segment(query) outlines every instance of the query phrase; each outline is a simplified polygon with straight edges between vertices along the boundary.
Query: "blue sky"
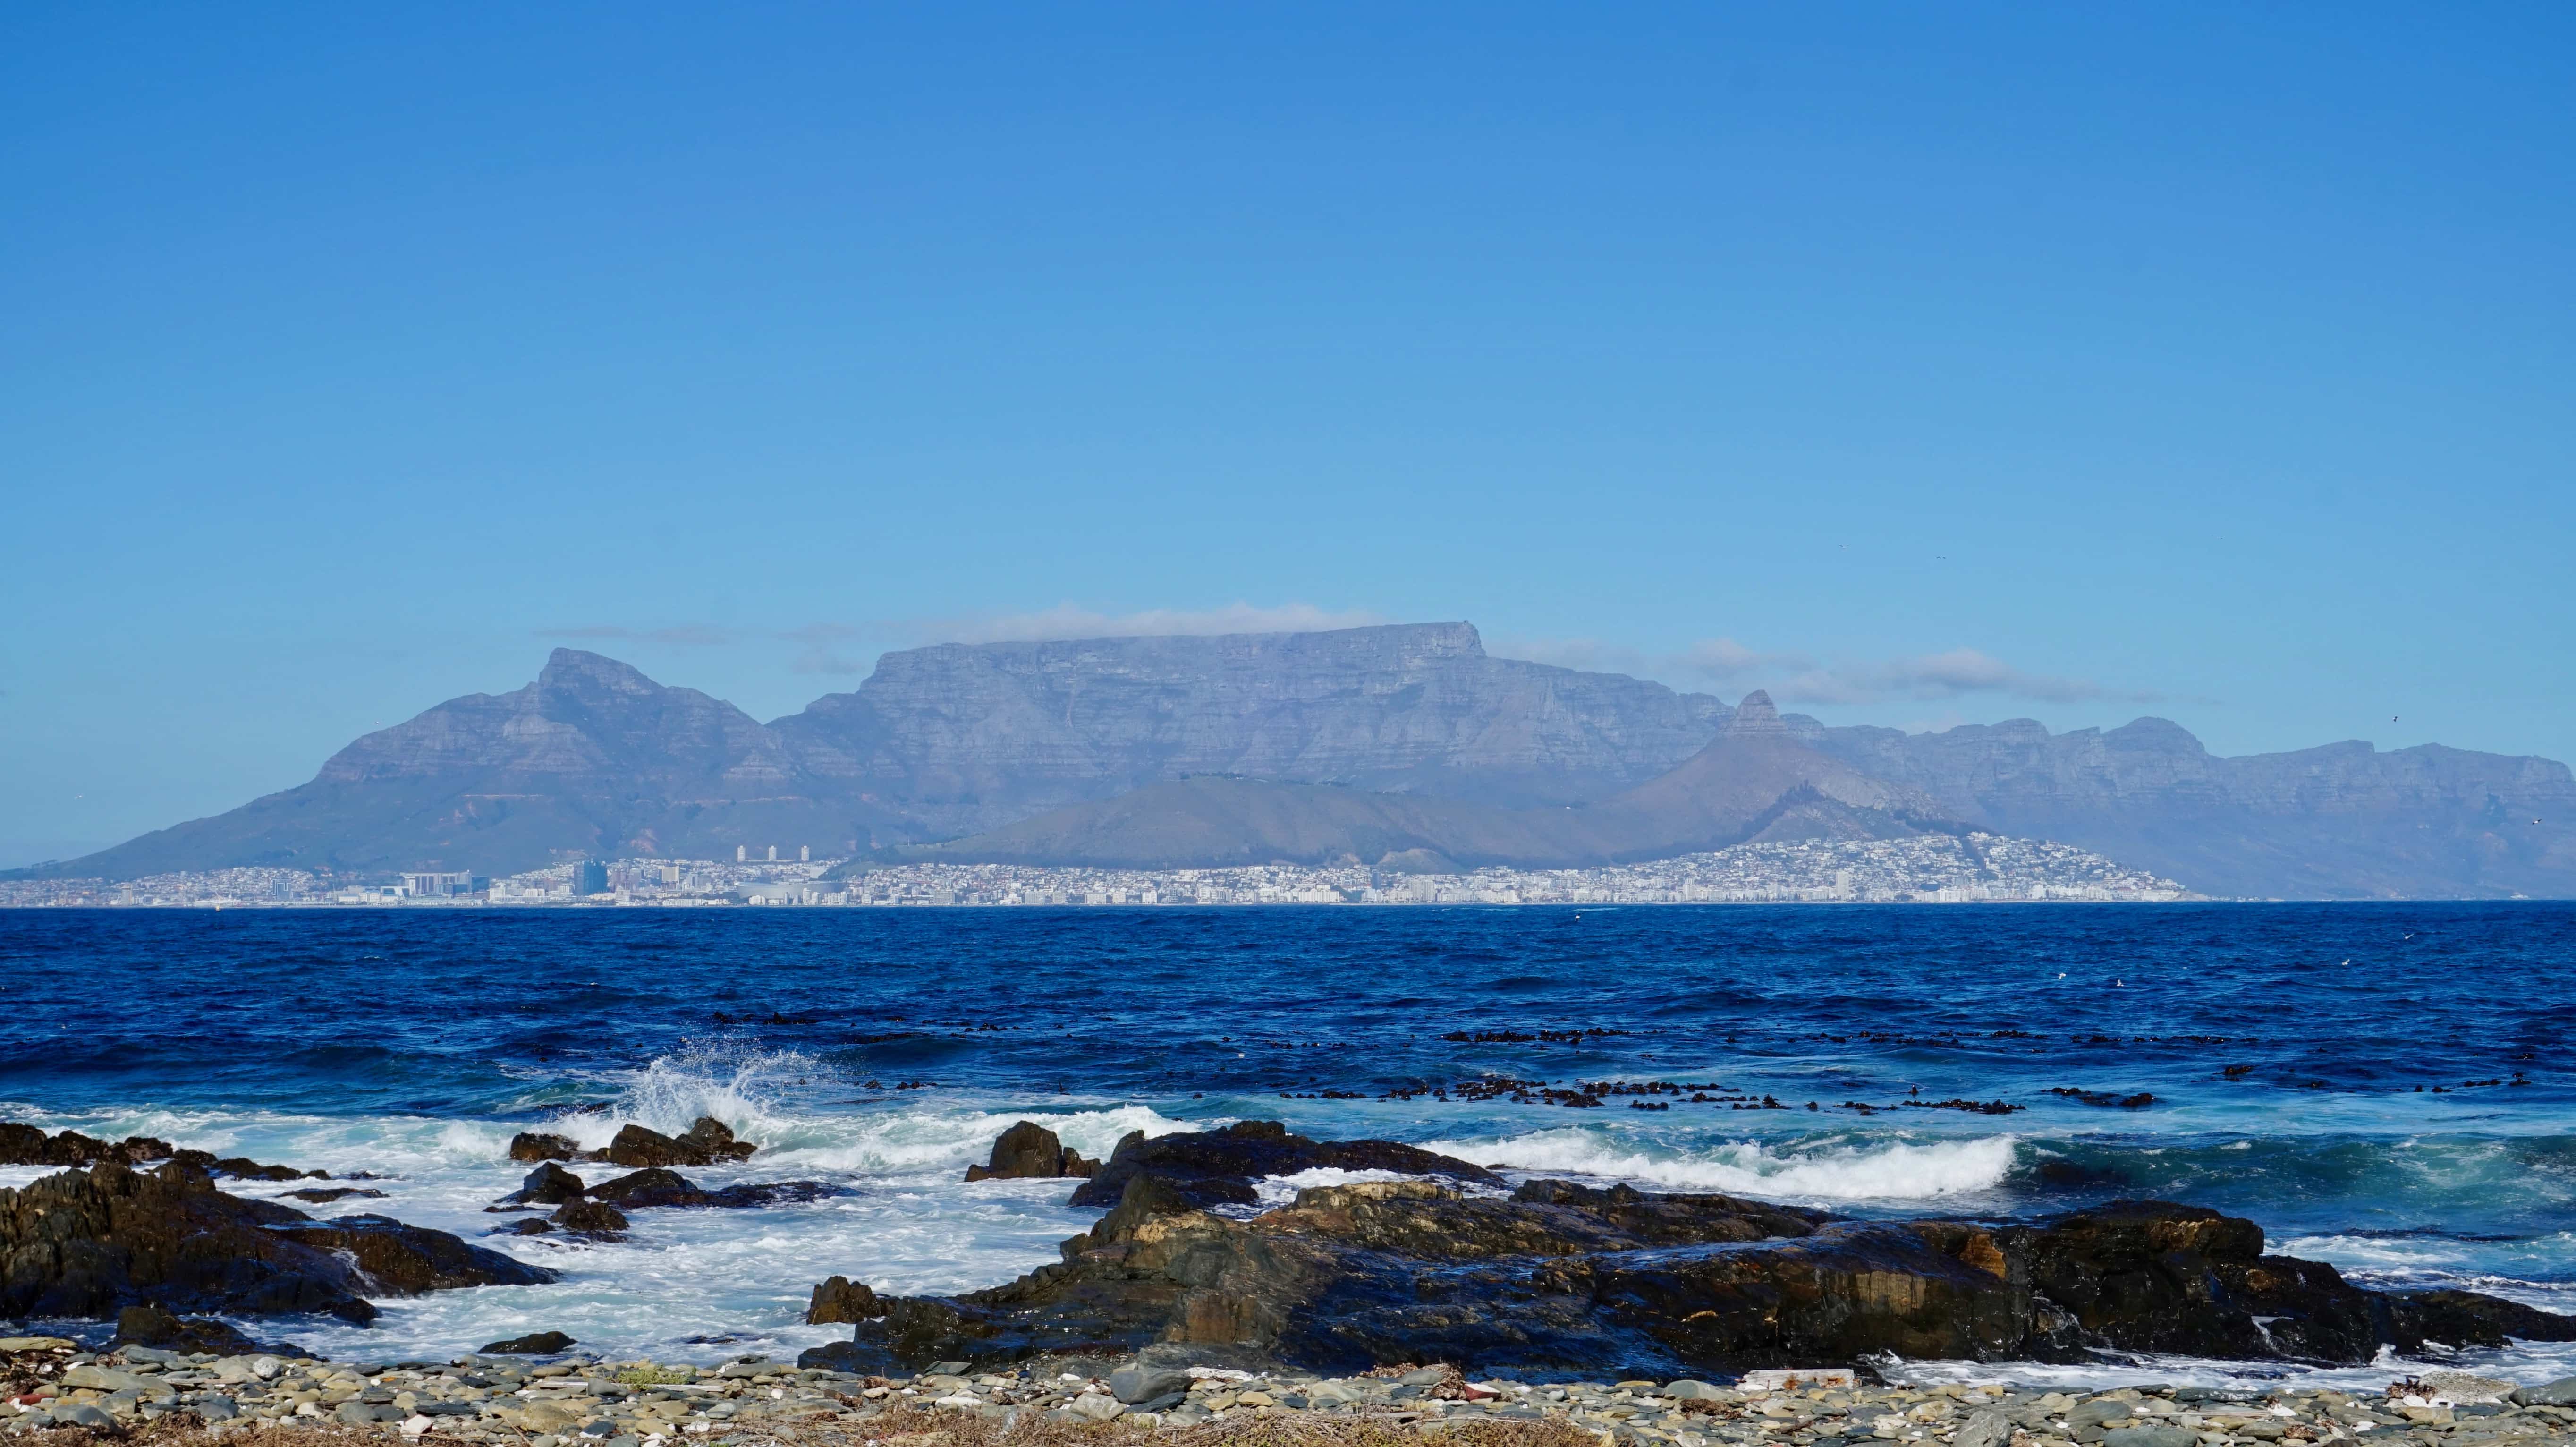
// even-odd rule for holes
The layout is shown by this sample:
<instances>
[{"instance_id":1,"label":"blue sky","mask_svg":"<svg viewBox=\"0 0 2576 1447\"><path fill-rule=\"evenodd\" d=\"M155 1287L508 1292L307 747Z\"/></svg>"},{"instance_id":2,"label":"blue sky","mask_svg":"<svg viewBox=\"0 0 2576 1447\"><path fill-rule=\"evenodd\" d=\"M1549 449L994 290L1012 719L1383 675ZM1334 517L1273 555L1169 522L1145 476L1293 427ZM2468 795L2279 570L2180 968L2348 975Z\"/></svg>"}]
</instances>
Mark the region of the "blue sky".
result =
<instances>
[{"instance_id":1,"label":"blue sky","mask_svg":"<svg viewBox=\"0 0 2576 1447\"><path fill-rule=\"evenodd\" d=\"M2031 715L2060 728L2173 716L2230 754L2358 738L2576 756L2571 200L2576 14L2561 6L1070 7L10 7L0 23L0 605L0 845L108 841L299 782L347 738L456 694L518 687L557 643L586 644L771 717L857 683L877 651L945 638L1358 619L1473 619L1495 651L1644 673L1732 698L1757 684L1824 718L1926 727Z\"/></svg>"}]
</instances>

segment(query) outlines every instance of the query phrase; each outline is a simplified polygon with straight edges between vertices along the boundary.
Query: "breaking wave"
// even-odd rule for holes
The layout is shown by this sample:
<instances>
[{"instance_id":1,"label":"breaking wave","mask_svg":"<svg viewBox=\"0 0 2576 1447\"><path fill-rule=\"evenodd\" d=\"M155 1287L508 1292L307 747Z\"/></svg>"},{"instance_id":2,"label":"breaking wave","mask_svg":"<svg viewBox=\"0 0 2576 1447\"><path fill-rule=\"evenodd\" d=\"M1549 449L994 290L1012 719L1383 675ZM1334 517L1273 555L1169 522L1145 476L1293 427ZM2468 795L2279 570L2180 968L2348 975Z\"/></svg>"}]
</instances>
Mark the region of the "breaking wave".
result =
<instances>
[{"instance_id":1,"label":"breaking wave","mask_svg":"<svg viewBox=\"0 0 2576 1447\"><path fill-rule=\"evenodd\" d=\"M1783 1150L1756 1142L1731 1142L1690 1150L1650 1151L1580 1128L1563 1128L1493 1141L1434 1141L1428 1148L1484 1164L1530 1173L1581 1175L1682 1190L1711 1191L1793 1201L1915 1201L1988 1191L2000 1186L2014 1165L2016 1138L2008 1135L1930 1142Z\"/></svg>"}]
</instances>

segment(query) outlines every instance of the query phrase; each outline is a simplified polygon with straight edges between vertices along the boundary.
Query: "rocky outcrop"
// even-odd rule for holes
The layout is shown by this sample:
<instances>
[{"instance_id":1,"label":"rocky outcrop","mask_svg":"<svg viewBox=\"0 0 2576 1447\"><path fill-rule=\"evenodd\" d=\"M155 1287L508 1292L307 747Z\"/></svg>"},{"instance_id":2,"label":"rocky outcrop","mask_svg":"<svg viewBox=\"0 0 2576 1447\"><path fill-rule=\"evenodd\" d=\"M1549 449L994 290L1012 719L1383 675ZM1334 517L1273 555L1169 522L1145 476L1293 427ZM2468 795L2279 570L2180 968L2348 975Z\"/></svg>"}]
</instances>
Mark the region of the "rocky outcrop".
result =
<instances>
[{"instance_id":1,"label":"rocky outcrop","mask_svg":"<svg viewBox=\"0 0 2576 1447\"><path fill-rule=\"evenodd\" d=\"M110 1160L130 1167L171 1158L177 1151L171 1143L154 1137L135 1136L113 1143L67 1129L48 1136L41 1128L17 1122L0 1122L0 1165L86 1167Z\"/></svg>"},{"instance_id":2,"label":"rocky outcrop","mask_svg":"<svg viewBox=\"0 0 2576 1447\"><path fill-rule=\"evenodd\" d=\"M669 1168L650 1167L591 1186L564 1167L547 1160L526 1176L520 1189L502 1198L492 1211L553 1206L558 1209L543 1222L523 1219L495 1229L511 1234L534 1235L557 1226L576 1235L603 1237L623 1232L631 1224L624 1212L652 1208L744 1208L813 1200L847 1193L847 1188L816 1181L741 1183L709 1191Z\"/></svg>"},{"instance_id":3,"label":"rocky outcrop","mask_svg":"<svg viewBox=\"0 0 2576 1447\"><path fill-rule=\"evenodd\" d=\"M987 1165L967 1167L964 1179L968 1182L991 1179L1091 1178L1100 1166L1062 1143L1056 1134L1030 1121L1020 1121L1004 1131L996 1140Z\"/></svg>"},{"instance_id":4,"label":"rocky outcrop","mask_svg":"<svg viewBox=\"0 0 2576 1447\"><path fill-rule=\"evenodd\" d=\"M884 1309L872 1289L864 1283L853 1283L845 1277L836 1275L815 1286L804 1320L809 1324L857 1323L882 1316Z\"/></svg>"},{"instance_id":5,"label":"rocky outcrop","mask_svg":"<svg viewBox=\"0 0 2576 1447\"><path fill-rule=\"evenodd\" d=\"M581 1154L578 1144L570 1138L555 1134L538 1132L521 1132L513 1137L508 1149L509 1159L524 1161L569 1161Z\"/></svg>"},{"instance_id":6,"label":"rocky outcrop","mask_svg":"<svg viewBox=\"0 0 2576 1447\"><path fill-rule=\"evenodd\" d=\"M730 1128L711 1117L699 1117L686 1133L674 1139L634 1123L623 1126L606 1149L588 1158L628 1167L708 1166L722 1162L745 1159L755 1153L757 1146L737 1140Z\"/></svg>"},{"instance_id":7,"label":"rocky outcrop","mask_svg":"<svg viewBox=\"0 0 2576 1447\"><path fill-rule=\"evenodd\" d=\"M624 1232L630 1223L627 1217L614 1207L605 1203L587 1200L575 1200L563 1204L548 1219L549 1224L575 1235L612 1239Z\"/></svg>"},{"instance_id":8,"label":"rocky outcrop","mask_svg":"<svg viewBox=\"0 0 2576 1447\"><path fill-rule=\"evenodd\" d=\"M586 1188L581 1177L548 1160L533 1170L525 1177L519 1190L503 1198L503 1203L510 1205L560 1205L579 1198L585 1194Z\"/></svg>"},{"instance_id":9,"label":"rocky outcrop","mask_svg":"<svg viewBox=\"0 0 2576 1447\"><path fill-rule=\"evenodd\" d=\"M1140 1131L1123 1138L1107 1163L1075 1190L1070 1203L1077 1206L1119 1205L1135 1178L1150 1175L1173 1200L1191 1207L1251 1204L1258 1199L1254 1181L1318 1168L1388 1171L1497 1186L1501 1180L1483 1167L1398 1142L1380 1140L1318 1141L1289 1132L1280 1121L1245 1121L1217 1131L1175 1133L1148 1139Z\"/></svg>"},{"instance_id":10,"label":"rocky outcrop","mask_svg":"<svg viewBox=\"0 0 2576 1447\"><path fill-rule=\"evenodd\" d=\"M1044 1353L1127 1354L1159 1342L1224 1353L1230 1364L1262 1363L1329 1372L1434 1360L1481 1372L1667 1377L1858 1360L1887 1352L1911 1358L2074 1361L2102 1348L2361 1365L2384 1345L2415 1352L2437 1320L2459 1345L2501 1340L2464 1331L2503 1303L2428 1300L2356 1289L2326 1265L2267 1255L2254 1224L2171 1203L2128 1202L2040 1221L1844 1221L1721 1196L1660 1195L1532 1181L1506 1199L1471 1198L1437 1182L1407 1181L1306 1189L1291 1206L1239 1221L1191 1208L1161 1176L1131 1173L1119 1207L1063 1248L1063 1260L1002 1287L951 1298L879 1298L885 1314L804 1360L847 1370L891 1370L943 1359L986 1365ZM2576 1333L2576 1319L2537 1314L2521 1324Z\"/></svg>"},{"instance_id":11,"label":"rocky outcrop","mask_svg":"<svg viewBox=\"0 0 2576 1447\"><path fill-rule=\"evenodd\" d=\"M816 1181L741 1183L708 1191L674 1171L652 1167L602 1183L587 1192L591 1199L627 1210L661 1207L740 1208L806 1201L847 1193L847 1188Z\"/></svg>"},{"instance_id":12,"label":"rocky outcrop","mask_svg":"<svg viewBox=\"0 0 2576 1447\"><path fill-rule=\"evenodd\" d=\"M267 1314L321 1312L364 1323L377 1313L368 1296L411 1294L482 1284L530 1284L553 1280L554 1274L434 1231L367 1214L320 1221L285 1205L236 1197L216 1190L207 1174L174 1161L145 1174L113 1162L45 1177L23 1188L0 1191L0 1315L108 1317L129 1306L150 1305L175 1313Z\"/></svg>"}]
</instances>

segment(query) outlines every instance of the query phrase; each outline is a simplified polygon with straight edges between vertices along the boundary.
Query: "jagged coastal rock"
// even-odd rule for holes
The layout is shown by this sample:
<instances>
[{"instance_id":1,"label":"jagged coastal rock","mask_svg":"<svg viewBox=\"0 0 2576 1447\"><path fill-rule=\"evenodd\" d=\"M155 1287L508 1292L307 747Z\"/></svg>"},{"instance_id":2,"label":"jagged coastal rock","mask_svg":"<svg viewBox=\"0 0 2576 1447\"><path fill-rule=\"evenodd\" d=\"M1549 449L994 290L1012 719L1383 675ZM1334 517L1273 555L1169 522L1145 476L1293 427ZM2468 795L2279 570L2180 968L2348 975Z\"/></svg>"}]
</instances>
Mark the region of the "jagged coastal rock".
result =
<instances>
[{"instance_id":1,"label":"jagged coastal rock","mask_svg":"<svg viewBox=\"0 0 2576 1447\"><path fill-rule=\"evenodd\" d=\"M1070 1205L1107 1207L1121 1204L1133 1179L1151 1175L1171 1199L1192 1207L1250 1204L1258 1200L1254 1180L1320 1168L1387 1171L1498 1186L1500 1179L1483 1167L1398 1142L1380 1140L1318 1141L1292 1133L1277 1121L1245 1121L1216 1131L1175 1133L1149 1139L1138 1131L1122 1139L1107 1162L1072 1194Z\"/></svg>"},{"instance_id":2,"label":"jagged coastal rock","mask_svg":"<svg viewBox=\"0 0 2576 1447\"><path fill-rule=\"evenodd\" d=\"M745 1208L814 1200L847 1193L848 1188L811 1180L735 1184L710 1191L675 1171L655 1165L592 1186L553 1159L543 1159L523 1180L521 1187L486 1209L493 1212L556 1208L544 1219L522 1218L495 1229L513 1235L539 1235L558 1229L577 1237L612 1239L630 1228L629 1211L663 1208ZM716 1132L724 1132L721 1148L728 1158L750 1154L752 1146L731 1141L729 1130L703 1117L690 1134L677 1140L629 1126L653 1142L642 1154L659 1157L674 1153L666 1147L685 1147L697 1155L709 1151ZM513 1154L531 1137L522 1134L513 1145ZM592 1153L591 1158L606 1159L612 1151ZM618 1141L630 1141L627 1131L621 1131Z\"/></svg>"},{"instance_id":3,"label":"jagged coastal rock","mask_svg":"<svg viewBox=\"0 0 2576 1447\"><path fill-rule=\"evenodd\" d=\"M996 1140L987 1165L967 1167L964 1180L1092 1177L1100 1163L1084 1158L1071 1148L1063 1146L1056 1134L1031 1121L1022 1121L1005 1130Z\"/></svg>"},{"instance_id":4,"label":"jagged coastal rock","mask_svg":"<svg viewBox=\"0 0 2576 1447\"><path fill-rule=\"evenodd\" d=\"M671 1137L634 1123L624 1124L605 1149L584 1152L572 1138L545 1132L522 1132L514 1136L507 1151L511 1159L525 1161L593 1161L633 1168L688 1166L700 1167L748 1159L759 1149L756 1144L739 1140L728 1126L712 1117L701 1116L679 1137Z\"/></svg>"},{"instance_id":5,"label":"jagged coastal rock","mask_svg":"<svg viewBox=\"0 0 2576 1447\"><path fill-rule=\"evenodd\" d=\"M370 1295L407 1295L483 1284L532 1284L555 1280L555 1274L439 1232L368 1214L319 1221L287 1205L226 1195L203 1170L174 1159L144 1173L114 1160L45 1177L19 1189L0 1189L0 1315L104 1318L140 1305L171 1312L261 1315L320 1312L363 1324L378 1314Z\"/></svg>"},{"instance_id":6,"label":"jagged coastal rock","mask_svg":"<svg viewBox=\"0 0 2576 1447\"><path fill-rule=\"evenodd\" d=\"M2079 1361L2101 1349L2361 1365L2385 1347L2502 1346L2508 1337L2576 1341L2576 1321L2471 1292L2380 1293L2351 1286L2329 1265L2267 1254L2255 1223L2169 1202L2126 1201L2036 1221L1850 1221L1718 1195L1663 1195L1542 1180L1475 1194L1433 1179L1306 1188L1289 1206L1240 1220L1203 1209L1250 1195L1248 1183L1217 1168L1265 1148L1299 1160L1368 1158L1390 1142L1305 1142L1266 1122L1249 1127L1124 1146L1076 1198L1118 1183L1118 1206L1062 1249L1063 1260L1002 1286L949 1298L873 1297L851 1340L807 1352L807 1365L884 1373L946 1360L985 1367L1046 1354L1128 1355L1157 1345L1192 1348L1225 1365L1345 1372L1434 1359L1479 1372L1666 1377L1860 1361L1885 1353L1916 1359Z\"/></svg>"},{"instance_id":7,"label":"jagged coastal rock","mask_svg":"<svg viewBox=\"0 0 2576 1447\"><path fill-rule=\"evenodd\" d=\"M168 1159L209 1175L262 1180L329 1179L329 1172L263 1164L243 1157L219 1158L207 1151L182 1149L156 1137L132 1136L118 1142L102 1141L68 1129L49 1136L39 1128L21 1123L0 1121L0 1165L90 1166L109 1161L131 1167Z\"/></svg>"}]
</instances>

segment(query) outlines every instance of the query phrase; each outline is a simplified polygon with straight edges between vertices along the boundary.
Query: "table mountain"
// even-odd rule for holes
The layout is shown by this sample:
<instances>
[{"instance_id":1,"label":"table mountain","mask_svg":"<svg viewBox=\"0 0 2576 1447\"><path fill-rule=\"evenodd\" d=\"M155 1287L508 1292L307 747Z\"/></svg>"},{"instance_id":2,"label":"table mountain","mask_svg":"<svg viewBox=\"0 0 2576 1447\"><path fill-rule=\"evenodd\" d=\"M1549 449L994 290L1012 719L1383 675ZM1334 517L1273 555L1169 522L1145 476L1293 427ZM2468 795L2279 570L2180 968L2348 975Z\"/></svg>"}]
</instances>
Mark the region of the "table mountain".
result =
<instances>
[{"instance_id":1,"label":"table mountain","mask_svg":"<svg viewBox=\"0 0 2576 1447\"><path fill-rule=\"evenodd\" d=\"M1664 773L1705 745L1731 710L1711 696L1681 694L1653 682L1487 656L1474 626L1463 622L1292 633L936 646L886 655L857 692L827 696L774 726L811 773L850 780L904 801L905 816L934 839L985 830L1064 805L1111 798L1155 782L1207 775L1338 785L1511 807L1596 800Z\"/></svg>"},{"instance_id":2,"label":"table mountain","mask_svg":"<svg viewBox=\"0 0 2576 1447\"><path fill-rule=\"evenodd\" d=\"M1177 868L1286 862L1313 865L1351 861L1393 867L1578 867L1672 857L1759 839L1903 837L1930 829L1958 829L1934 799L1918 790L1877 780L1793 737L1766 694L1749 694L1711 742L1675 768L1598 803L1507 809L1479 802L1307 784L1211 778L1158 782L1109 800L1074 805L952 842L877 851L848 865L847 872L898 862L1074 864L1106 868Z\"/></svg>"}]
</instances>

